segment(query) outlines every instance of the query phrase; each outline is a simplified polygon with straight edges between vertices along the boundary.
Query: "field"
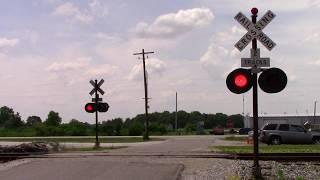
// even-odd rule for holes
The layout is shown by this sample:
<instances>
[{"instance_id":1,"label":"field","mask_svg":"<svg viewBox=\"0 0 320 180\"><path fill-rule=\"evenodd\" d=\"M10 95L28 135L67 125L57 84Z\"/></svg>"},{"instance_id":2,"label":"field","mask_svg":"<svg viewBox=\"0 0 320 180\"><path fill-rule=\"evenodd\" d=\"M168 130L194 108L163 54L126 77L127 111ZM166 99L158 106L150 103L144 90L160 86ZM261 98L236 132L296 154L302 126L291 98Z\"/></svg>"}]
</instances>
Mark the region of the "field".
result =
<instances>
[{"instance_id":1,"label":"field","mask_svg":"<svg viewBox=\"0 0 320 180\"><path fill-rule=\"evenodd\" d=\"M95 137L93 136L88 136L78 137L74 136L76 137L10 137L0 138L0 142L62 142L81 143L94 143L95 141ZM122 136L116 137L111 137L101 136L103 137L99 137L99 142L102 143L128 143L143 142L143 141L142 137L120 137ZM160 141L165 139L157 138L151 138L150 141Z\"/></svg>"},{"instance_id":2,"label":"field","mask_svg":"<svg viewBox=\"0 0 320 180\"><path fill-rule=\"evenodd\" d=\"M262 153L320 153L320 145L272 145L266 145L264 144L259 146L259 152ZM253 153L253 148L252 144L247 146L211 146L210 148L211 152L228 153Z\"/></svg>"}]
</instances>

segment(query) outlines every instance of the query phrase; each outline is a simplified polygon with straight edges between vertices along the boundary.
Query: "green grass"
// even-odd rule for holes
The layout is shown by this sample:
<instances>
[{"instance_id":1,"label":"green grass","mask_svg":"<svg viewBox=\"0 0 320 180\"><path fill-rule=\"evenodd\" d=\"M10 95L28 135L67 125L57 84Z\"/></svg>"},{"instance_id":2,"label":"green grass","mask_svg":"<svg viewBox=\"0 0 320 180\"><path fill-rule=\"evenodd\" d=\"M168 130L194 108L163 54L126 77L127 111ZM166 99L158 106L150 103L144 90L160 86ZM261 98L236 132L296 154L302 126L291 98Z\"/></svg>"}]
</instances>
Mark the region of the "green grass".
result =
<instances>
[{"instance_id":1,"label":"green grass","mask_svg":"<svg viewBox=\"0 0 320 180\"><path fill-rule=\"evenodd\" d=\"M110 150L124 148L126 148L126 146L119 146L115 147L101 147L97 148L91 147L82 147L74 148L76 147L68 148L63 148L61 152L98 152L96 151L103 152L108 152Z\"/></svg>"},{"instance_id":2,"label":"green grass","mask_svg":"<svg viewBox=\"0 0 320 180\"><path fill-rule=\"evenodd\" d=\"M19 137L21 138L0 138L0 143L1 141L4 142L58 142L62 143L66 142L81 143L94 143L95 141L95 137L31 137L23 138ZM99 142L102 143L128 143L143 142L143 141L142 137L99 137ZM157 138L151 138L150 141L160 141L165 139Z\"/></svg>"},{"instance_id":3,"label":"green grass","mask_svg":"<svg viewBox=\"0 0 320 180\"><path fill-rule=\"evenodd\" d=\"M320 145L261 145L259 148L259 152L262 153L320 153ZM253 153L253 146L213 146L209 148L212 152L231 153Z\"/></svg>"},{"instance_id":4,"label":"green grass","mask_svg":"<svg viewBox=\"0 0 320 180\"><path fill-rule=\"evenodd\" d=\"M236 136L227 136L223 138L223 140L232 141L246 141L247 137L248 136L243 137L245 136L240 137Z\"/></svg>"}]
</instances>

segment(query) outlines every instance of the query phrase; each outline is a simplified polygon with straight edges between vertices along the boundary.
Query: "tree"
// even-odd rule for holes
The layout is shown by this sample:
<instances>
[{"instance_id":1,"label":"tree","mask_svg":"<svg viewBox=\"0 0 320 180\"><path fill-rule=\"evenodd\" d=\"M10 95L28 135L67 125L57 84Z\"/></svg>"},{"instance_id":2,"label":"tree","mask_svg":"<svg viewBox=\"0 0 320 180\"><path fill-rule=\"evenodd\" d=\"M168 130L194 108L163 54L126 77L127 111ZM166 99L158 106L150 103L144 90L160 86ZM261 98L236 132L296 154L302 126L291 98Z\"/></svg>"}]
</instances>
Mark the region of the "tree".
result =
<instances>
[{"instance_id":1,"label":"tree","mask_svg":"<svg viewBox=\"0 0 320 180\"><path fill-rule=\"evenodd\" d=\"M3 126L5 122L11 119L14 115L14 113L13 109L6 106L4 106L0 108L0 126Z\"/></svg>"},{"instance_id":2,"label":"tree","mask_svg":"<svg viewBox=\"0 0 320 180\"><path fill-rule=\"evenodd\" d=\"M45 122L46 125L51 126L58 126L60 125L62 120L61 117L60 117L58 112L50 111L48 115L48 117Z\"/></svg>"},{"instance_id":3,"label":"tree","mask_svg":"<svg viewBox=\"0 0 320 180\"><path fill-rule=\"evenodd\" d=\"M29 116L26 121L26 125L30 127L32 127L38 124L42 123L42 121L40 117L36 116Z\"/></svg>"},{"instance_id":4,"label":"tree","mask_svg":"<svg viewBox=\"0 0 320 180\"><path fill-rule=\"evenodd\" d=\"M0 126L2 126L6 128L15 128L20 127L24 125L24 123L21 119L21 117L19 113L14 113L13 109L6 106L0 108Z\"/></svg>"},{"instance_id":5,"label":"tree","mask_svg":"<svg viewBox=\"0 0 320 180\"><path fill-rule=\"evenodd\" d=\"M233 121L235 129L236 128L240 128L244 127L244 125L243 116L239 114L237 114L229 116L229 120L230 119Z\"/></svg>"},{"instance_id":6,"label":"tree","mask_svg":"<svg viewBox=\"0 0 320 180\"><path fill-rule=\"evenodd\" d=\"M139 136L143 134L144 130L144 125L142 123L138 122L134 122L129 128L129 135L132 136Z\"/></svg>"}]
</instances>

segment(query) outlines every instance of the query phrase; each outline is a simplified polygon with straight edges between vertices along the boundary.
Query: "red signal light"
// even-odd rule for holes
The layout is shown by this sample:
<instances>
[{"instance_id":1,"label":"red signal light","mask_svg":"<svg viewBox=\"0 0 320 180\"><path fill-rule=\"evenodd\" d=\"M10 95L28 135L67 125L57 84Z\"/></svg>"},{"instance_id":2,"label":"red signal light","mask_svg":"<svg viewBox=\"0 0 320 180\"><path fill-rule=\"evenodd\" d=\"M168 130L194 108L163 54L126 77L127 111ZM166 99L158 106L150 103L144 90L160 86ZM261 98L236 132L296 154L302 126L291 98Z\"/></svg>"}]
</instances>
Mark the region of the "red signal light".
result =
<instances>
[{"instance_id":1,"label":"red signal light","mask_svg":"<svg viewBox=\"0 0 320 180\"><path fill-rule=\"evenodd\" d=\"M85 106L85 111L89 113L94 113L96 111L95 104L93 103L87 103Z\"/></svg>"},{"instance_id":2,"label":"red signal light","mask_svg":"<svg viewBox=\"0 0 320 180\"><path fill-rule=\"evenodd\" d=\"M248 83L247 77L245 75L241 74L237 75L236 75L234 79L235 83L235 85L241 88L246 86Z\"/></svg>"},{"instance_id":3,"label":"red signal light","mask_svg":"<svg viewBox=\"0 0 320 180\"><path fill-rule=\"evenodd\" d=\"M88 111L92 111L93 109L92 105L88 105L87 107L86 105L86 110Z\"/></svg>"},{"instance_id":4,"label":"red signal light","mask_svg":"<svg viewBox=\"0 0 320 180\"><path fill-rule=\"evenodd\" d=\"M251 70L247 69L239 68L233 71L227 76L226 83L227 86L230 91L236 94L241 94L246 92L251 89L252 85L252 79Z\"/></svg>"}]
</instances>

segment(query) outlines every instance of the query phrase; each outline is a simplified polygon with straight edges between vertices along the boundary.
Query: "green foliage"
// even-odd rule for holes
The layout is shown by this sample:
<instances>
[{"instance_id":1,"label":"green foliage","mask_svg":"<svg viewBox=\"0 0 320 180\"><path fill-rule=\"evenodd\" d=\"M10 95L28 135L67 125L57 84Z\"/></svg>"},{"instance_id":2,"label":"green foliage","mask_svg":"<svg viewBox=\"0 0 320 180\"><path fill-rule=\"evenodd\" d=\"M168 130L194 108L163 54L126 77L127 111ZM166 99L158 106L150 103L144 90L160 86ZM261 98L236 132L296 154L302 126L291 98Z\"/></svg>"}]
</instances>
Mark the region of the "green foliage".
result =
<instances>
[{"instance_id":1,"label":"green foliage","mask_svg":"<svg viewBox=\"0 0 320 180\"><path fill-rule=\"evenodd\" d=\"M191 132L196 131L196 124L190 123L189 123L185 126L185 130L187 133Z\"/></svg>"},{"instance_id":2,"label":"green foliage","mask_svg":"<svg viewBox=\"0 0 320 180\"><path fill-rule=\"evenodd\" d=\"M0 107L0 136L78 136L95 135L95 124L84 123L73 118L69 123L62 123L62 120L58 112L50 111L44 123L39 116L29 116L26 120L26 124L20 117L19 113L15 113L13 109L6 106ZM190 113L183 111L178 111L177 114L179 132L172 128L175 127L175 119L176 115L175 112L163 111L165 112L155 112L149 114L149 132L153 135L176 134L194 134L198 123L202 121L204 122L204 128L209 130L218 125L225 126L228 119L231 119L234 123L236 127L241 127L243 124L243 119L241 115L236 115L228 116L222 113L212 114L202 114L198 111L194 111ZM100 121L99 128L99 135L114 136L119 136L134 135L139 136L143 134L145 130L144 124L146 119L145 114L139 114L132 118L127 118L124 120L120 118L111 119L111 120Z\"/></svg>"},{"instance_id":3,"label":"green foliage","mask_svg":"<svg viewBox=\"0 0 320 180\"><path fill-rule=\"evenodd\" d=\"M25 123L21 120L21 116L17 113L15 114L12 108L10 108L6 106L0 108L0 127L3 127L11 129L22 127L24 124Z\"/></svg>"},{"instance_id":4,"label":"green foliage","mask_svg":"<svg viewBox=\"0 0 320 180\"><path fill-rule=\"evenodd\" d=\"M26 121L26 125L30 127L32 127L42 123L42 121L40 117L36 116L29 116Z\"/></svg>"},{"instance_id":5,"label":"green foliage","mask_svg":"<svg viewBox=\"0 0 320 180\"><path fill-rule=\"evenodd\" d=\"M62 120L61 117L60 117L58 112L50 111L48 115L48 117L45 122L46 125L49 126L53 126L55 127L60 125Z\"/></svg>"},{"instance_id":6,"label":"green foliage","mask_svg":"<svg viewBox=\"0 0 320 180\"><path fill-rule=\"evenodd\" d=\"M243 116L239 114L234 114L236 115L232 115L227 118L230 119L234 124L234 128L240 128L244 127L244 125Z\"/></svg>"},{"instance_id":7,"label":"green foliage","mask_svg":"<svg viewBox=\"0 0 320 180\"><path fill-rule=\"evenodd\" d=\"M279 169L277 171L277 178L275 179L280 180L285 180L285 176L284 175L283 170Z\"/></svg>"},{"instance_id":8,"label":"green foliage","mask_svg":"<svg viewBox=\"0 0 320 180\"><path fill-rule=\"evenodd\" d=\"M320 153L320 145L316 145L312 144L310 145L280 145L275 148L275 146L263 145L259 146L259 152L262 153ZM249 146L216 146L210 147L211 150L215 152L232 153L253 153L253 149L252 146L248 145Z\"/></svg>"},{"instance_id":9,"label":"green foliage","mask_svg":"<svg viewBox=\"0 0 320 180\"><path fill-rule=\"evenodd\" d=\"M139 136L143 134L144 130L144 126L143 124L139 122L136 122L132 124L129 129L129 135L132 136Z\"/></svg>"}]
</instances>

